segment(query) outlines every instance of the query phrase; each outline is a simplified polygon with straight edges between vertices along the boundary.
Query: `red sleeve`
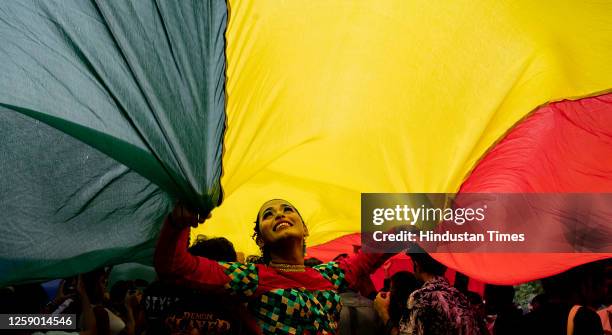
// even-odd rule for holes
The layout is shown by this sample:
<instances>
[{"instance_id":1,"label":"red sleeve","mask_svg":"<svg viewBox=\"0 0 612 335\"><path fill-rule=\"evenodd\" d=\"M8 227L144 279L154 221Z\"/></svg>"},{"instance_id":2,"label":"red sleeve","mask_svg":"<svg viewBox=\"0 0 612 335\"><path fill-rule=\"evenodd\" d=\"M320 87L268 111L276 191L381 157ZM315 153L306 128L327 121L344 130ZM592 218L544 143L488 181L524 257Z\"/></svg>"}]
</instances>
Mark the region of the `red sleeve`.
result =
<instances>
[{"instance_id":1,"label":"red sleeve","mask_svg":"<svg viewBox=\"0 0 612 335\"><path fill-rule=\"evenodd\" d=\"M225 284L230 280L223 267L216 262L203 257L193 256L187 250L188 246L189 228L175 228L166 220L162 228L155 253L155 267L160 279L172 282L179 285L208 290L215 289L222 289Z\"/></svg>"},{"instance_id":2,"label":"red sleeve","mask_svg":"<svg viewBox=\"0 0 612 335\"><path fill-rule=\"evenodd\" d=\"M344 271L345 279L351 288L358 290L363 294L371 289L370 284L371 284L370 275L384 263L384 262L396 254L390 253L365 253L361 252L357 254L342 260L339 263L339 267Z\"/></svg>"}]
</instances>

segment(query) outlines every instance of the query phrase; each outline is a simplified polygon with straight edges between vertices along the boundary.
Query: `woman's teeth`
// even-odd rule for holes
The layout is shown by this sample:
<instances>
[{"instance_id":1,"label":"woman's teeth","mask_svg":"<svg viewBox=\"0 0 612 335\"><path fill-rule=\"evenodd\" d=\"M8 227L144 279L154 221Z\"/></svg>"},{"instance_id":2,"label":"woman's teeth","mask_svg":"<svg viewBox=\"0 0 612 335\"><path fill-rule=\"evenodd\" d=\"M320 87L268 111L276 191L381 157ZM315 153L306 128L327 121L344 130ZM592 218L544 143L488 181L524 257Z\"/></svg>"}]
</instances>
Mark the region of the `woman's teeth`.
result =
<instances>
[{"instance_id":1,"label":"woman's teeth","mask_svg":"<svg viewBox=\"0 0 612 335\"><path fill-rule=\"evenodd\" d=\"M287 223L283 222L284 223L281 223L277 225L275 230L278 230L282 228L283 228L291 226Z\"/></svg>"}]
</instances>

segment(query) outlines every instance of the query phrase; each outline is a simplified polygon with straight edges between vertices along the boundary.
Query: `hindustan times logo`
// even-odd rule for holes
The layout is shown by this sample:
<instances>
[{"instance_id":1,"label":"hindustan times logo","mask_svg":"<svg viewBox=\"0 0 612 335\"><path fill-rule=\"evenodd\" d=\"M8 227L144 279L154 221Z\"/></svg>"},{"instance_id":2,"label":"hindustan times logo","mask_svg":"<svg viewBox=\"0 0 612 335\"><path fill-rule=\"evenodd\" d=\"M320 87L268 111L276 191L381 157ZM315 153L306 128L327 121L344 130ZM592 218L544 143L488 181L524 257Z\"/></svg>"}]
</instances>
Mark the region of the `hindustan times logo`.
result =
<instances>
[{"instance_id":1,"label":"hindustan times logo","mask_svg":"<svg viewBox=\"0 0 612 335\"><path fill-rule=\"evenodd\" d=\"M423 205L419 207L413 207L406 205L396 205L395 207L379 208L375 208L372 212L372 224L379 226L389 221L400 222L406 222L413 226L420 221L428 221L441 222L439 221L453 222L457 225L462 225L466 222L471 221L483 221L485 218L485 213L487 205L477 208L430 208Z\"/></svg>"}]
</instances>

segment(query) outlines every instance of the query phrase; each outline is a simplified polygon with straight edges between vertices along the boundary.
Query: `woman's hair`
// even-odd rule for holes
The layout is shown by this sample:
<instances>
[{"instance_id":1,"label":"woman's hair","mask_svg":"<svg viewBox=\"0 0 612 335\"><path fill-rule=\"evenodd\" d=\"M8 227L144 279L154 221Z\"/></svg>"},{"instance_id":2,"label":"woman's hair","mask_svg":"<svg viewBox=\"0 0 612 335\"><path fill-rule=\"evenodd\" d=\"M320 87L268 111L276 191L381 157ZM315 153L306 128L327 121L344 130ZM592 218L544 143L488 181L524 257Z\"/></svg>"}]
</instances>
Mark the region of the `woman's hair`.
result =
<instances>
[{"instance_id":1,"label":"woman's hair","mask_svg":"<svg viewBox=\"0 0 612 335\"><path fill-rule=\"evenodd\" d=\"M391 282L391 287L389 309L389 313L390 319L394 325L398 324L401 318L407 316L407 300L411 293L419 287L418 281L412 273L405 271L400 271L391 276L390 280Z\"/></svg>"},{"instance_id":2,"label":"woman's hair","mask_svg":"<svg viewBox=\"0 0 612 335\"><path fill-rule=\"evenodd\" d=\"M265 244L260 248L262 253L262 257L263 263L268 264L271 260L271 256L268 249ZM259 211L255 221L254 232L252 237L256 242L260 234L260 222ZM302 221L305 226L305 221L297 209L297 208L287 201L283 199L272 199L265 202L264 204L271 201L275 200L279 200L284 201L292 206ZM305 255L306 249L306 245L304 240L303 251Z\"/></svg>"}]
</instances>

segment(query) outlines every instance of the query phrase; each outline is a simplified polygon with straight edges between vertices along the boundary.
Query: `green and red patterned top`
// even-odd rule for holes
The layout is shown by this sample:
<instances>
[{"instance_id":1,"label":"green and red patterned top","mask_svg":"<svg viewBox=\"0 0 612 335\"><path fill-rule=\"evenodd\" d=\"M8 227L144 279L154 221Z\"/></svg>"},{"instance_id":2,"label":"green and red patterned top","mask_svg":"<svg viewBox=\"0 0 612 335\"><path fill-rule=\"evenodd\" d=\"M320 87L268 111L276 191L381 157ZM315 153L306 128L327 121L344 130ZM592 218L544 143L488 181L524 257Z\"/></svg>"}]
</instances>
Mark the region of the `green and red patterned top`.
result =
<instances>
[{"instance_id":1,"label":"green and red patterned top","mask_svg":"<svg viewBox=\"0 0 612 335\"><path fill-rule=\"evenodd\" d=\"M160 276L177 284L204 290L223 290L247 303L247 307L250 313L256 320L258 330L263 334L336 334L340 312L342 306L339 291L347 287L358 289L355 285L359 282L359 278L370 274L387 259L389 255L375 254L360 254L338 262L325 263L313 268L306 268L304 272L284 272L263 264L241 263L234 262L230 263L217 262L188 254L187 249L189 229L175 229L172 225L165 224L159 240L155 258L156 268Z\"/></svg>"}]
</instances>

